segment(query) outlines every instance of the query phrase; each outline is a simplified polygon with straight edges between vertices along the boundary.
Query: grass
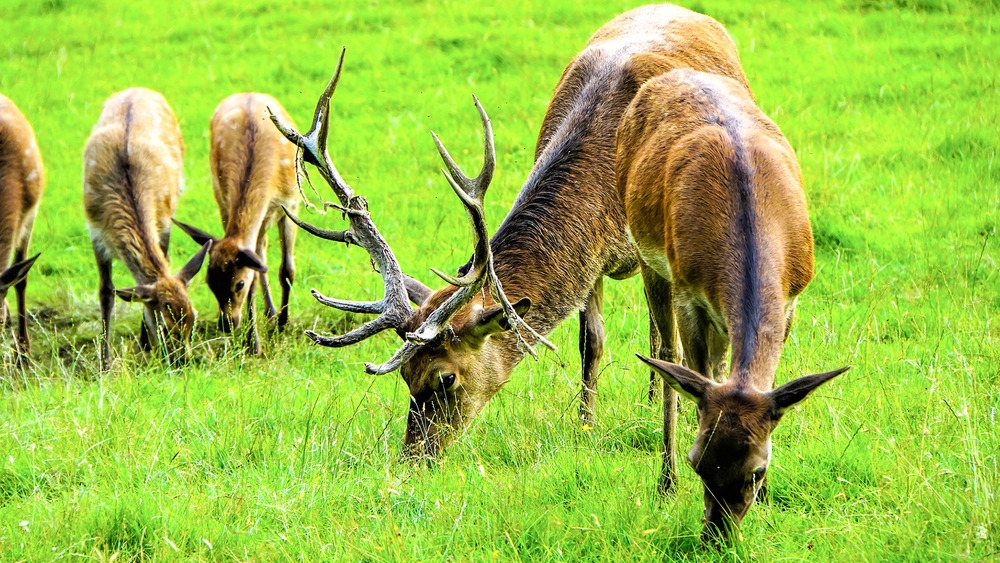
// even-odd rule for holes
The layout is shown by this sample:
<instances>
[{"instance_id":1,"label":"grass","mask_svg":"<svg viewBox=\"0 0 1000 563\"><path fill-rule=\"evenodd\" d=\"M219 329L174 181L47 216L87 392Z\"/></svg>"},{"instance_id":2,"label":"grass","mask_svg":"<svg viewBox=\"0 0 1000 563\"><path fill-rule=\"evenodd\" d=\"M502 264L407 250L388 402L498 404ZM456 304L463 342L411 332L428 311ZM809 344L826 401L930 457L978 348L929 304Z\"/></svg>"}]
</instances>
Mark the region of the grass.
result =
<instances>
[{"instance_id":1,"label":"grass","mask_svg":"<svg viewBox=\"0 0 1000 563\"><path fill-rule=\"evenodd\" d=\"M509 384L433 471L398 461L408 391L398 376L367 377L361 364L388 357L397 342L386 335L339 352L307 345L300 331L340 332L360 321L315 304L307 289L358 299L381 290L362 251L299 237L292 331L265 339L266 359L247 358L209 328L217 307L201 276L191 287L201 318L194 364L177 371L137 352L138 308L119 304L114 339L122 359L110 376L97 377L94 341L100 329L96 273L80 206L82 146L108 95L133 85L162 91L179 117L185 140L187 186L177 217L211 231L221 230L209 187L207 122L217 102L234 91L266 90L304 124L343 44L348 48L344 78L334 99L331 150L340 172L366 199L406 270L433 284L428 268L452 269L467 259L470 239L460 205L440 177L429 131L433 128L469 169L479 154L479 129L470 94L479 95L494 122L499 172L489 195L488 222L499 224L531 166L535 138L551 91L563 67L602 23L637 3L510 2L476 7L455 2L227 3L214 1L123 3L95 0L0 1L0 91L18 103L35 127L49 177L32 244L42 255L28 285L37 368L25 376L6 367L0 410L0 558L7 560L412 560L873 560L986 560L1000 557L997 456L1000 356L997 225L1000 214L997 2L836 0L801 3L702 0L689 6L719 19L732 33L760 105L783 128L802 164L816 240L817 277L799 302L797 321L779 367L778 380L853 363L855 367L784 419L775 434L770 503L754 506L742 529L743 542L722 555L700 547L701 485L685 466L677 496L661 500L653 492L658 468L659 410L644 404L647 375L631 354L647 350L645 312L639 279L606 285L607 346L595 428L586 431L575 422L579 372L573 319L552 334L561 351L521 363ZM176 266L197 249L179 232L170 251ZM682 450L691 444L694 420L686 408L679 438ZM0 344L5 366L13 344L8 329ZM116 281L130 283L116 264Z\"/></svg>"}]
</instances>

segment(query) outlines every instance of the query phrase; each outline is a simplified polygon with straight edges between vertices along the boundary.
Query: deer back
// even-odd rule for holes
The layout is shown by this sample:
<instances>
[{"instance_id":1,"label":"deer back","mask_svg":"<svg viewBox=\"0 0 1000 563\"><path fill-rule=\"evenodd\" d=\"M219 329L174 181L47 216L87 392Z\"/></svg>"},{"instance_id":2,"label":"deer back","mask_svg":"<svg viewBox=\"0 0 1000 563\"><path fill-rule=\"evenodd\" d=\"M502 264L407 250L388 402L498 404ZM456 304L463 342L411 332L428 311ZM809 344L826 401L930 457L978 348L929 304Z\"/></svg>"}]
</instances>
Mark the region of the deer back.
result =
<instances>
[{"instance_id":1,"label":"deer back","mask_svg":"<svg viewBox=\"0 0 1000 563\"><path fill-rule=\"evenodd\" d=\"M84 154L84 206L91 237L104 251L124 262L138 283L148 284L169 274L169 260L159 245L161 235L169 232L183 180L183 143L176 117L160 93L142 88L132 88L111 96L105 103L100 117L87 142Z\"/></svg>"},{"instance_id":2,"label":"deer back","mask_svg":"<svg viewBox=\"0 0 1000 563\"><path fill-rule=\"evenodd\" d=\"M213 114L210 125L211 141L210 161L214 194L219 207L226 238L230 238L251 249L255 247L258 234L273 224L282 213L281 205L293 210L298 201L294 163L296 148L273 126L268 117L268 110L291 122L287 112L272 96L259 93L240 93L229 96L220 103Z\"/></svg>"},{"instance_id":3,"label":"deer back","mask_svg":"<svg viewBox=\"0 0 1000 563\"><path fill-rule=\"evenodd\" d=\"M11 100L0 94L0 272L8 267L16 248L26 243L31 234L31 229L44 185L44 169L33 129L25 117Z\"/></svg>"},{"instance_id":4,"label":"deer back","mask_svg":"<svg viewBox=\"0 0 1000 563\"><path fill-rule=\"evenodd\" d=\"M759 355L752 360L765 363L755 373L768 374L755 383L769 390L773 382L773 366L786 332L786 307L812 279L812 239L799 167L793 151L776 125L759 110L745 85L724 77L687 70L677 70L648 81L633 101L619 129L618 184L625 206L630 233L644 262L673 283L680 302L691 302L708 309L719 330L733 341L734 359L731 370L749 369L740 354ZM769 340L766 344L742 341L762 336Z\"/></svg>"}]
</instances>

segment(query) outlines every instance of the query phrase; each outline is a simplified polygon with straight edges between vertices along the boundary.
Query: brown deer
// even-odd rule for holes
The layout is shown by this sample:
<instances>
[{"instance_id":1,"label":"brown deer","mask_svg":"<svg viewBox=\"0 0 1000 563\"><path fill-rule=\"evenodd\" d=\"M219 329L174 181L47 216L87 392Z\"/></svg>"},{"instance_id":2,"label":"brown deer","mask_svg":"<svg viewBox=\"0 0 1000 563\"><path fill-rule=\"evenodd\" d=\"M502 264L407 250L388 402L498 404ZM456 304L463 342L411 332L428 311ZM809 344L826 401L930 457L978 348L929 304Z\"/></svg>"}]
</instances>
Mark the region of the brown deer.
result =
<instances>
[{"instance_id":1,"label":"brown deer","mask_svg":"<svg viewBox=\"0 0 1000 563\"><path fill-rule=\"evenodd\" d=\"M26 276L38 256L27 258L33 225L44 184L44 171L40 154L32 127L13 102L0 94L0 321L6 324L9 314L5 299L9 289L14 286L18 300L18 319L15 349L18 363L22 363L30 354L30 340L27 329L26 288Z\"/></svg>"},{"instance_id":2,"label":"brown deer","mask_svg":"<svg viewBox=\"0 0 1000 563\"><path fill-rule=\"evenodd\" d=\"M327 231L299 223L313 234L365 247L385 284L385 297L377 303L344 302L313 293L324 303L347 311L379 314L378 318L345 335L330 338L307 333L320 344L336 347L349 345L383 330L394 329L406 343L386 364L366 367L370 373L385 373L399 369L411 392L411 405L404 444L413 456L434 456L454 438L501 388L529 347L574 312L579 312L583 384L581 415L584 421L591 421L604 339L602 311L603 278L622 279L635 274L639 261L626 229L624 207L614 182L615 132L622 115L640 86L648 79L676 68L694 68L725 75L746 84L735 47L723 27L712 19L675 6L659 5L630 10L602 27L563 72L543 121L535 154L535 164L505 220L490 240L484 227L476 229L477 249L472 262L460 270L461 278L440 275L451 285L436 292L403 275L390 250L372 223L366 201L351 190L336 171L326 151L328 102L341 67L318 103L310 133L304 137L285 124L278 127L304 151L303 158L316 166L333 188L352 225L347 231ZM467 180L439 143L439 148L468 212L480 204L494 167L492 140L486 115L482 112L487 151L483 170L475 180ZM675 395L664 392L667 410L674 409ZM469 291L478 284L492 288L489 292ZM420 307L414 312L406 301L407 294Z\"/></svg>"},{"instance_id":3,"label":"brown deer","mask_svg":"<svg viewBox=\"0 0 1000 563\"><path fill-rule=\"evenodd\" d=\"M107 370L110 364L110 331L115 295L127 302L137 301L145 304L140 340L143 350L150 350L156 342L161 342L171 360L182 359L185 344L190 342L195 316L187 291L188 284L200 268L212 243L206 243L176 275L170 275L168 253L171 219L175 212L182 182L183 140L174 114L160 93L141 88L132 88L111 96L105 103L99 119L92 131L84 150L83 198L86 217L100 278L99 297L103 323L103 335L100 354L102 369ZM112 278L112 261L115 257L124 263L137 283L134 287L115 290Z\"/></svg>"},{"instance_id":4,"label":"brown deer","mask_svg":"<svg viewBox=\"0 0 1000 563\"><path fill-rule=\"evenodd\" d=\"M698 435L686 459L704 483L705 539L731 536L754 501L765 479L771 452L770 436L784 413L819 386L849 368L801 377L772 390L777 364L791 325L796 300L813 276L813 244L800 171L793 151L776 125L757 106L746 84L721 76L681 68L646 81L630 105L618 129L616 173L631 234L638 250L648 304L660 338L660 359L638 357L658 371L674 390L697 404ZM687 368L676 363L674 336L676 323ZM724 354L732 344L727 375L723 369ZM663 429L673 433L672 421Z\"/></svg>"},{"instance_id":5,"label":"brown deer","mask_svg":"<svg viewBox=\"0 0 1000 563\"><path fill-rule=\"evenodd\" d=\"M270 319L277 315L279 331L287 324L289 298L294 277L293 251L296 232L294 225L282 212L282 206L294 212L299 200L295 169L296 147L283 137L267 120L268 110L290 122L287 113L273 97L259 93L242 93L229 96L219 104L211 119L211 147L210 158L214 194L220 210L225 236L220 239L187 224L174 221L199 244L213 241L207 269L207 281L220 306L219 327L225 334L240 326L244 302L248 309L247 345L255 355L260 353L261 343L256 329L254 296L257 283L261 284L266 314ZM276 223L278 227L282 252L281 271L282 299L280 312L276 311L269 289L266 264L267 230Z\"/></svg>"}]
</instances>

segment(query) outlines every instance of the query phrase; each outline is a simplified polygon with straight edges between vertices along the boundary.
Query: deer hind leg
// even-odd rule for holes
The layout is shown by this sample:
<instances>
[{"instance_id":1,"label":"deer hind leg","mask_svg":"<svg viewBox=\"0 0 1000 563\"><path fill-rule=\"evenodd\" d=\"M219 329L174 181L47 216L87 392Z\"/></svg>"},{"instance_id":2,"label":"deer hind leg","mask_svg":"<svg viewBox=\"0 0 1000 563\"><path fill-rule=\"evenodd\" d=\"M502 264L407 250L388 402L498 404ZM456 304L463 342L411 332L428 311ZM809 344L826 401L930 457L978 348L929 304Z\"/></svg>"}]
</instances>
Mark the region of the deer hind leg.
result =
<instances>
[{"instance_id":1,"label":"deer hind leg","mask_svg":"<svg viewBox=\"0 0 1000 563\"><path fill-rule=\"evenodd\" d=\"M294 247L297 229L290 219L286 216L282 216L278 224L282 255L282 260L279 279L282 287L282 298L278 321L279 331L284 329L288 319L288 308L291 291L295 276L294 253Z\"/></svg>"},{"instance_id":2,"label":"deer hind leg","mask_svg":"<svg viewBox=\"0 0 1000 563\"><path fill-rule=\"evenodd\" d=\"M110 255L95 243L93 247L99 274L99 302L101 310L103 332L100 345L99 358L102 371L107 371L110 366L110 331L114 312L115 298L115 289L112 277L112 260Z\"/></svg>"},{"instance_id":3,"label":"deer hind leg","mask_svg":"<svg viewBox=\"0 0 1000 563\"><path fill-rule=\"evenodd\" d=\"M642 265L641 270L646 298L650 316L650 353L655 358L670 362L677 362L675 323L671 282L657 273L646 265ZM660 494L670 494L676 490L676 449L677 393L663 380L652 371L650 394L652 398L654 382L659 382L662 386L663 418L663 462L657 489Z\"/></svg>"},{"instance_id":4,"label":"deer hind leg","mask_svg":"<svg viewBox=\"0 0 1000 563\"><path fill-rule=\"evenodd\" d=\"M584 308L580 313L579 338L579 346L582 363L583 386L581 395L580 418L584 424L592 425L594 416L594 406L597 393L596 387L600 372L599 365L604 349L605 335L603 315L603 277L597 280Z\"/></svg>"}]
</instances>

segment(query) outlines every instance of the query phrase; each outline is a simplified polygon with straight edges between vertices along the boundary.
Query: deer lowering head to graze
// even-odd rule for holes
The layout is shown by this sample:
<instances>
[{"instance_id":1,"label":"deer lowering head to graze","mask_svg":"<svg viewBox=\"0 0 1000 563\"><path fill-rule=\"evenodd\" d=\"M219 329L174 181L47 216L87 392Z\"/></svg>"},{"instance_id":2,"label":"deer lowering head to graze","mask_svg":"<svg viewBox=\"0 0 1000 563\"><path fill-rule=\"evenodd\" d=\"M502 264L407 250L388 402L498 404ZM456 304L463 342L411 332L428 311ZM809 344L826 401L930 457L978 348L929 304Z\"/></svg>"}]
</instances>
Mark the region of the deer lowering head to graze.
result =
<instances>
[{"instance_id":1,"label":"deer lowering head to graze","mask_svg":"<svg viewBox=\"0 0 1000 563\"><path fill-rule=\"evenodd\" d=\"M326 154L328 102L335 79L319 102L310 135L305 138L285 126L286 135L303 148L305 160L317 166L336 193L352 224L348 230L336 232L308 229L328 238L366 247L386 286L385 298L374 304L346 302L316 296L325 303L352 312L379 313L379 317L349 334L333 338L309 334L324 346L345 346L382 330L393 329L406 341L389 363L367 367L371 373L386 373L399 368L412 396L405 440L407 452L415 456L434 456L454 438L501 388L530 347L570 315L579 313L583 384L581 416L588 423L592 419L599 363L603 352L603 277L619 279L633 275L639 263L626 229L624 210L614 179L615 133L619 120L638 88L649 78L675 68L696 68L726 75L746 83L734 46L721 26L714 20L674 6L664 5L634 9L602 27L563 72L545 116L535 152L535 164L506 218L490 239L484 226L477 228L477 249L471 264L461 268L459 279L443 276L450 285L436 292L405 276L372 221L366 203L344 183ZM471 213L493 173L493 148L488 121L483 113L487 149L483 170L475 180L467 180L438 144L459 195ZM419 307L413 311L406 302L407 295ZM478 291L479 283L491 291Z\"/></svg>"},{"instance_id":2,"label":"deer lowering head to graze","mask_svg":"<svg viewBox=\"0 0 1000 563\"><path fill-rule=\"evenodd\" d=\"M705 538L731 535L763 486L771 455L770 436L784 413L820 385L848 368L802 377L772 390L779 356L790 329L796 299L813 275L813 244L800 172L794 153L777 126L760 111L745 84L720 76L689 70L675 70L645 82L628 109L618 130L617 182L624 201L629 228L638 249L648 304L666 350L667 361L638 356L661 374L670 386L697 405L698 435L686 459L704 483ZM675 363L673 331L676 323L687 368ZM722 369L726 348L731 347L727 374Z\"/></svg>"},{"instance_id":3,"label":"deer lowering head to graze","mask_svg":"<svg viewBox=\"0 0 1000 563\"><path fill-rule=\"evenodd\" d=\"M18 300L18 322L15 343L19 363L30 354L30 340L27 330L26 287L26 277L37 256L28 258L27 254L34 222L44 184L44 170L33 130L24 116L11 100L0 94L0 322L6 323L9 315L5 298L10 288L14 286Z\"/></svg>"},{"instance_id":4,"label":"deer lowering head to graze","mask_svg":"<svg viewBox=\"0 0 1000 563\"><path fill-rule=\"evenodd\" d=\"M110 331L115 295L127 302L137 301L145 304L140 341L146 351L159 341L171 359L179 359L191 337L195 316L187 291L188 284L200 268L212 243L206 243L176 275L170 275L168 253L170 229L182 183L183 140L174 114L160 93L141 88L132 88L111 96L105 103L99 119L88 139L84 153L83 196L85 213L100 276L99 296L104 330L101 346L102 370L110 366ZM130 271L137 286L115 290L111 270L113 258L122 261Z\"/></svg>"},{"instance_id":5,"label":"deer lowering head to graze","mask_svg":"<svg viewBox=\"0 0 1000 563\"><path fill-rule=\"evenodd\" d=\"M260 282L265 302L265 313L269 318L278 317L278 328L282 330L287 322L289 297L294 277L293 252L296 228L282 211L282 206L294 212L299 202L295 169L296 147L283 137L268 120L269 111L291 123L287 113L275 99L265 94L243 93L229 96L219 104L211 120L211 151L210 156L214 194L219 207L225 235L220 239L182 222L175 222L198 243L213 242L207 269L207 281L220 306L219 329L227 333L240 326L244 302L249 310L247 344L255 354L260 353L260 341L255 325L254 289ZM277 311L272 301L266 273L267 230L276 223L278 228L282 252L280 276L282 291L281 310Z\"/></svg>"}]
</instances>

